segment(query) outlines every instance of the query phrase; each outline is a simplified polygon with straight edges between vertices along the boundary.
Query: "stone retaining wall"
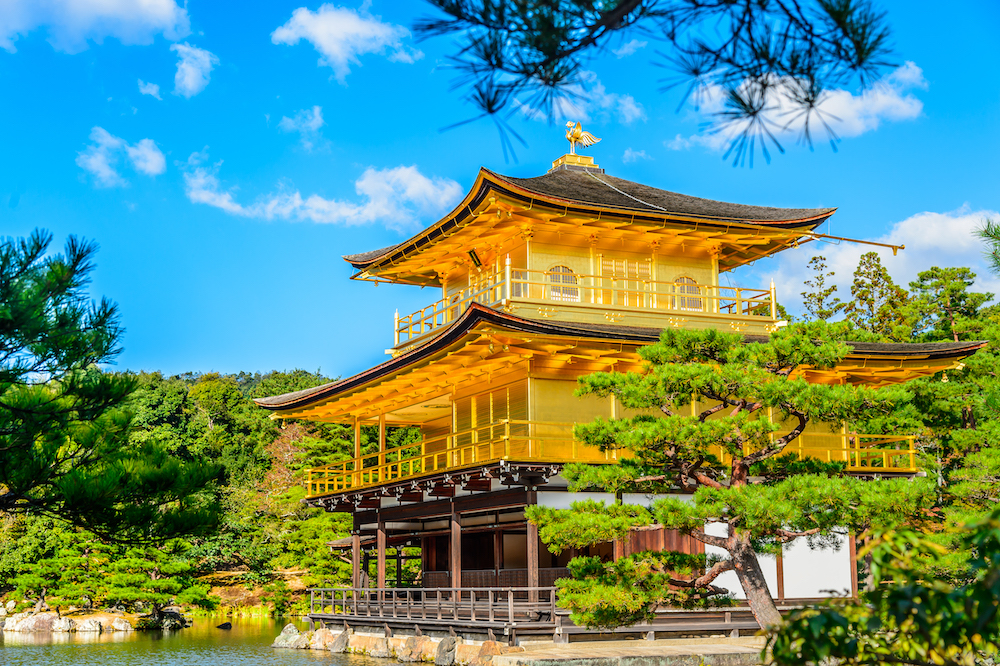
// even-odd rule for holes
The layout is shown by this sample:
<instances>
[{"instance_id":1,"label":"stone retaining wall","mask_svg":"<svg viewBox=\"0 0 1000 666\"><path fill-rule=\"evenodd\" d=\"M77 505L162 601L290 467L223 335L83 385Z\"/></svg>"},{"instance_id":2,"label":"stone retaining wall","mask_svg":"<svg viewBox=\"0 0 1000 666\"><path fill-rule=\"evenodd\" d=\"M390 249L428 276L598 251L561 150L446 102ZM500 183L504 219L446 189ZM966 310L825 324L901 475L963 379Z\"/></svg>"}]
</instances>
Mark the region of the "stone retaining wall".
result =
<instances>
[{"instance_id":1,"label":"stone retaining wall","mask_svg":"<svg viewBox=\"0 0 1000 666\"><path fill-rule=\"evenodd\" d=\"M456 664L471 666L484 666L492 660L493 656L524 651L522 647L513 647L494 641L475 643L455 637L435 638L427 636L390 636L356 633L350 628L337 631L323 628L312 631L301 632L292 624L288 624L271 646L277 648L324 650L339 653L363 654L372 657L394 659L403 663L433 663L437 666L452 666Z\"/></svg>"}]
</instances>

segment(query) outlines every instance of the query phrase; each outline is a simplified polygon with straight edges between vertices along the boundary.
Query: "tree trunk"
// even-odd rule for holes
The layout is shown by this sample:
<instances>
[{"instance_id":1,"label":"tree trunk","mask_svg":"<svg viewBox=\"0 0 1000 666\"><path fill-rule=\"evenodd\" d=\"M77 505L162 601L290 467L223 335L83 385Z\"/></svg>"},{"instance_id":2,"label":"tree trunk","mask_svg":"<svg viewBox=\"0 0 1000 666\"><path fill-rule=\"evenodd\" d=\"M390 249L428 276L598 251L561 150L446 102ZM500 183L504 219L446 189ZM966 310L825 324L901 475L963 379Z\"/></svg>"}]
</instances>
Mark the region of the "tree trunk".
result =
<instances>
[{"instance_id":1,"label":"tree trunk","mask_svg":"<svg viewBox=\"0 0 1000 666\"><path fill-rule=\"evenodd\" d=\"M782 622L782 618L770 594L756 554L751 545L748 537L736 535L729 539L732 546L729 550L736 573L746 595L751 612L762 629L778 625Z\"/></svg>"}]
</instances>

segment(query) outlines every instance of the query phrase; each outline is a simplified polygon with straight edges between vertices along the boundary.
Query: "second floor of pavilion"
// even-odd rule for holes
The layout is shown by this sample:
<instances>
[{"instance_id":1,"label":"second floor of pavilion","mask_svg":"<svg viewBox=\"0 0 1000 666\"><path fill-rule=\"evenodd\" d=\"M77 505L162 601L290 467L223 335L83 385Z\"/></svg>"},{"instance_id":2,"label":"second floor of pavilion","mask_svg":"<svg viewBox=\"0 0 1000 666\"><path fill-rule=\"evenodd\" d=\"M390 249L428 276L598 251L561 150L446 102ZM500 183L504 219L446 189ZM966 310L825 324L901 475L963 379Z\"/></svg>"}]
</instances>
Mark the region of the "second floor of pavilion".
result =
<instances>
[{"instance_id":1,"label":"second floor of pavilion","mask_svg":"<svg viewBox=\"0 0 1000 666\"><path fill-rule=\"evenodd\" d=\"M309 495L346 508L353 497L360 508L500 489L511 484L534 484L568 462L608 463L616 461L618 453L586 446L574 438L573 424L629 415L616 400L575 397L576 378L599 370L642 371L638 348L658 340L659 329L527 319L474 303L441 335L358 375L303 391L255 400L278 417L348 424L355 429L355 452L347 461L309 471ZM801 367L795 372L815 383L893 384L952 368L984 344L979 342L914 345L851 342L852 352L832 369ZM802 456L843 463L848 472L863 474L912 474L918 471L912 436L871 436L853 431L849 424L814 424L787 450ZM395 448L387 447L386 429L401 426L416 427L420 437ZM360 430L363 425L377 426L380 433L377 449L362 451ZM712 454L724 461L726 454L720 449Z\"/></svg>"}]
</instances>

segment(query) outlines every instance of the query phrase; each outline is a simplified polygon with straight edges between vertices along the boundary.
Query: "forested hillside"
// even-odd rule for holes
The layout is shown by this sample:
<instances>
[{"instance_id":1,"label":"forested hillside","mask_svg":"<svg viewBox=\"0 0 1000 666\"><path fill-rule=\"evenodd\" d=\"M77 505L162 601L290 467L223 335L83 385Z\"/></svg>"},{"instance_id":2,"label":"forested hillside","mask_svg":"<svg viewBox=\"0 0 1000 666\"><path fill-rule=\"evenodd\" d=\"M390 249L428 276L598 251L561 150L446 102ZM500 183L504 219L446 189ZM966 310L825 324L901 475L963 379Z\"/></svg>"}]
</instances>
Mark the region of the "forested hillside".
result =
<instances>
[{"instance_id":1,"label":"forested hillside","mask_svg":"<svg viewBox=\"0 0 1000 666\"><path fill-rule=\"evenodd\" d=\"M298 371L229 375L191 373L168 378L157 372L137 374L138 388L129 396L128 407L134 414L128 443L138 446L152 439L182 459L216 465L221 469L214 490L223 509L221 523L212 535L150 546L122 546L105 543L95 535L52 518L6 514L0 517L0 594L32 605L43 596L49 606L119 606L141 610L172 601L209 608L221 604L266 604L281 610L295 598L288 593L306 587L348 582L348 564L331 553L325 542L345 536L349 525L346 514L331 514L304 506L303 469L346 458L354 446L343 438L351 433L338 426L275 421L252 403L252 398L298 390L330 381L317 373Z\"/></svg>"}]
</instances>

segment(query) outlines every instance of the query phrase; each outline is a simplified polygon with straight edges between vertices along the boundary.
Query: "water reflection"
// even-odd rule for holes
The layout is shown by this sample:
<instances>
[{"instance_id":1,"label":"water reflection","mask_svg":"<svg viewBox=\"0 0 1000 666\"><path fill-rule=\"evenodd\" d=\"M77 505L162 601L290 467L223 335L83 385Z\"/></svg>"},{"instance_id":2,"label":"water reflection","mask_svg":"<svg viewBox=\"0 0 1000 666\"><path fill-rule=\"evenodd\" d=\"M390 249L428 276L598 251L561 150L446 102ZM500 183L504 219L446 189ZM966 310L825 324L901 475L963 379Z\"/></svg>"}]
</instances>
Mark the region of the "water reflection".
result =
<instances>
[{"instance_id":1,"label":"water reflection","mask_svg":"<svg viewBox=\"0 0 1000 666\"><path fill-rule=\"evenodd\" d=\"M308 650L276 650L268 647L287 621L264 618L235 619L212 617L195 619L194 626L175 632L53 633L0 633L0 662L6 666L103 666L107 664L118 666L252 666L383 666L388 662L352 655L333 655L328 652ZM216 629L216 625L228 620L234 625L231 630ZM295 622L302 629L306 628L305 623Z\"/></svg>"}]
</instances>

